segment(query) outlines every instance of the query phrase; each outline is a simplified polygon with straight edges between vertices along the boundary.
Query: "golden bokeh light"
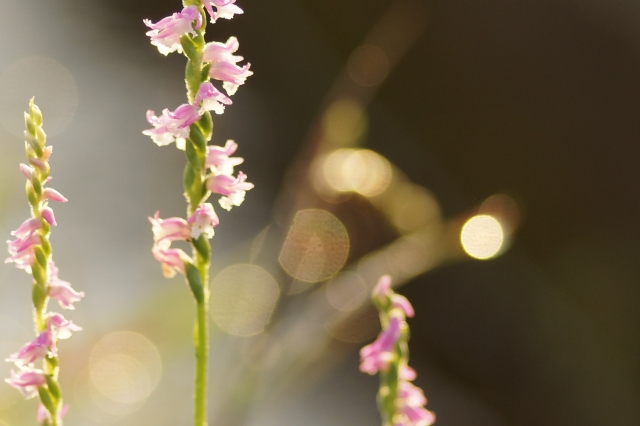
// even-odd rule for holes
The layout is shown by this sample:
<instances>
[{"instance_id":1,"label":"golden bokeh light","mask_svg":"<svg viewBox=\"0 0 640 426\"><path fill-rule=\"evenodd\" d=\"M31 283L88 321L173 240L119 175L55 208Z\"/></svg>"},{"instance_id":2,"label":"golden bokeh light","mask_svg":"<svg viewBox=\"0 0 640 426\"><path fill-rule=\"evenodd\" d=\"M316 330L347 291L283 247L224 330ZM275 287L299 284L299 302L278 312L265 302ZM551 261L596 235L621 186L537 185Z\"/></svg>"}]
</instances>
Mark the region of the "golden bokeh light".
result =
<instances>
[{"instance_id":1,"label":"golden bokeh light","mask_svg":"<svg viewBox=\"0 0 640 426\"><path fill-rule=\"evenodd\" d=\"M368 126L368 120L363 107L355 100L348 98L342 98L332 103L327 109L324 115L322 124L325 141L332 145L339 147L345 147L352 146L358 143L364 135Z\"/></svg>"},{"instance_id":2,"label":"golden bokeh light","mask_svg":"<svg viewBox=\"0 0 640 426\"><path fill-rule=\"evenodd\" d=\"M251 336L262 332L269 321L278 299L280 293L280 289L274 278L266 271L258 266L249 264L237 264L226 268L216 276L211 285L211 315L214 321L221 329L230 334L238 336Z\"/></svg>"},{"instance_id":3,"label":"golden bokeh light","mask_svg":"<svg viewBox=\"0 0 640 426\"><path fill-rule=\"evenodd\" d=\"M78 90L74 79L69 71L61 64L50 57L33 56L23 58L15 62L5 69L0 76L0 120L5 128L14 135L23 138L24 120L23 112L28 108L28 100L35 95L35 102L43 112L45 118L44 127L47 135L52 136L62 132L72 120L78 106Z\"/></svg>"},{"instance_id":4,"label":"golden bokeh light","mask_svg":"<svg viewBox=\"0 0 640 426\"><path fill-rule=\"evenodd\" d=\"M482 214L471 217L462 227L460 238L462 246L466 253L471 257L482 260L491 258L497 255L502 249L504 240L504 233L500 222L495 218L489 215Z\"/></svg>"},{"instance_id":5,"label":"golden bokeh light","mask_svg":"<svg viewBox=\"0 0 640 426\"><path fill-rule=\"evenodd\" d=\"M317 209L308 209L297 212L279 256L279 261L283 269L295 279L306 282L317 282L327 279L339 271L345 263L349 253L349 237L346 229L342 222L329 212Z\"/></svg>"},{"instance_id":6,"label":"golden bokeh light","mask_svg":"<svg viewBox=\"0 0 640 426\"><path fill-rule=\"evenodd\" d=\"M380 84L388 75L390 67L388 58L384 51L377 46L365 44L357 48L351 55L348 62L348 72L352 80L357 84L363 87L372 87Z\"/></svg>"},{"instance_id":7,"label":"golden bokeh light","mask_svg":"<svg viewBox=\"0 0 640 426\"><path fill-rule=\"evenodd\" d=\"M324 159L322 170L322 174L325 181L335 192L356 192L367 197L373 197L385 191L391 182L392 172L389 162L382 156L370 150L362 149L340 149L333 152Z\"/></svg>"},{"instance_id":8,"label":"golden bokeh light","mask_svg":"<svg viewBox=\"0 0 640 426\"><path fill-rule=\"evenodd\" d=\"M361 276L354 272L345 272L337 275L328 282L326 288L326 293L329 303L337 310L345 312L349 312L354 310L361 305L364 300L369 296L369 289Z\"/></svg>"},{"instance_id":9,"label":"golden bokeh light","mask_svg":"<svg viewBox=\"0 0 640 426\"><path fill-rule=\"evenodd\" d=\"M139 333L129 331L113 332L106 336L96 344L91 353L89 367L89 377L92 385L103 396L116 403L123 404L134 404L145 400L158 385L162 372L162 365L160 355L154 344L147 338Z\"/></svg>"}]
</instances>

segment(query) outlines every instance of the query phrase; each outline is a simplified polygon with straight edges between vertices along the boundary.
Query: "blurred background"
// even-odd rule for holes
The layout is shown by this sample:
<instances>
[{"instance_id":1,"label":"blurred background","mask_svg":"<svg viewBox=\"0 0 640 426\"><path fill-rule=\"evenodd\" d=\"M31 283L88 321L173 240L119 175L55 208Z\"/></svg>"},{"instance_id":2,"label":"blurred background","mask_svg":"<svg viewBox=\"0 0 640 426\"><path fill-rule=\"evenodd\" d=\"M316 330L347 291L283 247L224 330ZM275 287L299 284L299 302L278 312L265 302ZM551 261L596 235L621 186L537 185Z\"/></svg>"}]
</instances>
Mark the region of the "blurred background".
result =
<instances>
[{"instance_id":1,"label":"blurred background","mask_svg":"<svg viewBox=\"0 0 640 426\"><path fill-rule=\"evenodd\" d=\"M378 379L358 372L358 350L379 332L376 315L366 300L378 276L388 272L418 311L411 321L411 360L440 426L557 425L640 425L640 234L639 157L640 107L640 5L627 0L486 1L402 0L237 0L246 14L208 27L207 39L222 41L235 34L254 73L223 115L215 117L214 145L233 137L245 162L241 168L257 186L231 214L218 208L221 221L213 241L212 298L211 425L288 425L331 426L380 424L375 403ZM159 209L163 217L184 215L181 179L185 155L172 146L160 148L144 135L146 109L174 108L184 102L184 57L174 54L164 58L147 40L143 17L156 21L180 9L177 0L69 0L2 0L0 19L0 235L7 237L29 215L18 164L23 161L22 114L33 94L43 113L48 140L54 147L51 185L71 201L55 207L58 224L51 238L61 278L88 294L75 311L63 313L85 329L61 344L61 383L71 408L65 423L71 426L114 425L186 425L191 424L193 303L181 276L166 281L151 254L152 236L147 218ZM32 337L29 276L9 264L0 266L0 357L14 352ZM0 426L35 425L35 400L26 401L6 384L0 388ZM0 376L8 377L11 365L0 366Z\"/></svg>"}]
</instances>

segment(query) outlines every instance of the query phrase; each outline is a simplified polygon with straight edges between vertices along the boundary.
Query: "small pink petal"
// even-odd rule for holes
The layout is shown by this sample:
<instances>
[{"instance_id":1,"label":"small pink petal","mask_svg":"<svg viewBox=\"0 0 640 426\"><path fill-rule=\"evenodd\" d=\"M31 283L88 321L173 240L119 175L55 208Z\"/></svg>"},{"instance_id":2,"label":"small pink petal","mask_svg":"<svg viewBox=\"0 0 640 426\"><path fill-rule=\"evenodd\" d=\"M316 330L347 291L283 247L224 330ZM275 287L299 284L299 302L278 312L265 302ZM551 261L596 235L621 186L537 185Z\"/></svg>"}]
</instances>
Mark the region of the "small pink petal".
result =
<instances>
[{"instance_id":1,"label":"small pink petal","mask_svg":"<svg viewBox=\"0 0 640 426\"><path fill-rule=\"evenodd\" d=\"M57 191L54 189L50 188L46 188L43 192L43 198L46 200L50 200L60 202L67 202L68 200Z\"/></svg>"},{"instance_id":2,"label":"small pink petal","mask_svg":"<svg viewBox=\"0 0 640 426\"><path fill-rule=\"evenodd\" d=\"M53 226L57 226L55 219L53 210L49 207L44 207L41 212L42 217L51 225Z\"/></svg>"}]
</instances>

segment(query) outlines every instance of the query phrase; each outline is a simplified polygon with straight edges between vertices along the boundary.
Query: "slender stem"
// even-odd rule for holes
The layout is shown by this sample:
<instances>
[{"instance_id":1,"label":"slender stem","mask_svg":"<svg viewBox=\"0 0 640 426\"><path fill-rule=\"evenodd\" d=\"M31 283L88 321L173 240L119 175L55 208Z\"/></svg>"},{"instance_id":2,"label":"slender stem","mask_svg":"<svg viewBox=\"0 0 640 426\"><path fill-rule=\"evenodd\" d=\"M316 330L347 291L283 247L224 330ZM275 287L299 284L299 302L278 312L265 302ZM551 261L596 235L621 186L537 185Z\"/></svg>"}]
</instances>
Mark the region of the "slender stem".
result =
<instances>
[{"instance_id":1,"label":"slender stem","mask_svg":"<svg viewBox=\"0 0 640 426\"><path fill-rule=\"evenodd\" d=\"M194 334L196 349L196 368L195 391L195 426L207 426L207 389L208 367L209 337L208 334L208 303L205 301L197 304L197 320Z\"/></svg>"}]
</instances>

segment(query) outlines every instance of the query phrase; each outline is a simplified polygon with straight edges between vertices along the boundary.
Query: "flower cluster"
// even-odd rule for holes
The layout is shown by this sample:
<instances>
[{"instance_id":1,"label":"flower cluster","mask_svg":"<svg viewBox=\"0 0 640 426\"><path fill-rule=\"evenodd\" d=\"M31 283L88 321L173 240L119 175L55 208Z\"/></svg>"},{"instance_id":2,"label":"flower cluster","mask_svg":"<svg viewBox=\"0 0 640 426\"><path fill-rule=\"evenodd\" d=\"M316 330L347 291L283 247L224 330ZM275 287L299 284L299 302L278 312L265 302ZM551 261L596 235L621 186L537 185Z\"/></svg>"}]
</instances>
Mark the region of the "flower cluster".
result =
<instances>
[{"instance_id":1,"label":"flower cluster","mask_svg":"<svg viewBox=\"0 0 640 426\"><path fill-rule=\"evenodd\" d=\"M154 236L153 255L160 262L165 276L172 277L178 272L185 274L185 262L193 263L193 259L182 250L170 247L172 241L195 241L202 235L207 239L211 238L219 221L212 205L206 202L211 194L221 195L218 201L222 208L229 210L234 206L240 206L244 200L246 192L254 187L243 172L234 175L234 168L243 162L242 158L232 156L239 146L232 140L228 140L224 147L207 145L212 126L210 113L222 114L226 106L233 104L230 98L252 73L249 64L238 65L244 58L235 54L239 48L238 38L230 37L225 43L217 42L204 43L207 11L213 24L219 18L230 19L236 14L244 13L232 0L204 0L201 5L189 5L181 11L154 23L148 20L143 21L151 29L147 33L152 43L163 54L174 52L184 53L188 60L187 71L187 86L189 90L189 102L179 106L174 110L164 109L159 117L151 110L147 112L147 119L153 128L142 131L161 147L175 142L178 149L185 151L189 164L184 176L189 176L189 181L185 180L185 194L190 205L188 220L176 217L161 219L158 212L150 219ZM226 95L221 92L211 83L210 79L221 81Z\"/></svg>"},{"instance_id":2,"label":"flower cluster","mask_svg":"<svg viewBox=\"0 0 640 426\"><path fill-rule=\"evenodd\" d=\"M48 206L49 201L64 202L68 200L54 189L44 187L50 180L49 159L52 153L52 146L46 146L46 136L42 128L42 114L31 99L29 113L25 113L26 130L24 134L26 139L25 148L29 164L20 164L20 170L26 178L26 193L31 207L32 217L24 221L12 234L15 239L7 241L10 255L4 263L13 263L33 276L33 298L37 335L34 340L28 343L5 360L18 366L18 372L11 370L11 378L4 380L23 394L26 399L39 395L41 400L37 415L38 421L43 424L61 426L61 418L68 408L63 406L61 391L57 381L58 372L57 349L57 340L69 338L71 333L82 329L58 313L45 313L48 298L56 299L63 309L74 309L73 304L83 298L85 293L75 291L68 282L59 279L57 267L51 257L51 247L49 240L50 226L57 226L53 210ZM43 369L35 368L35 362L43 360Z\"/></svg>"},{"instance_id":3,"label":"flower cluster","mask_svg":"<svg viewBox=\"0 0 640 426\"><path fill-rule=\"evenodd\" d=\"M411 383L416 377L416 372L408 364L408 327L405 318L414 316L413 307L405 297L394 293L391 289L391 276L383 275L373 289L372 299L379 310L383 329L375 341L361 349L360 353L361 359L360 370L372 375L379 372L381 376L381 385L378 397L379 406L383 420L385 426L429 426L435 422L435 415L424 407L427 401L422 390Z\"/></svg>"}]
</instances>

